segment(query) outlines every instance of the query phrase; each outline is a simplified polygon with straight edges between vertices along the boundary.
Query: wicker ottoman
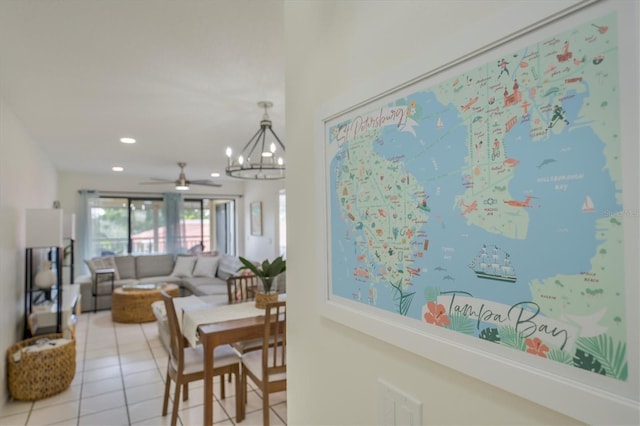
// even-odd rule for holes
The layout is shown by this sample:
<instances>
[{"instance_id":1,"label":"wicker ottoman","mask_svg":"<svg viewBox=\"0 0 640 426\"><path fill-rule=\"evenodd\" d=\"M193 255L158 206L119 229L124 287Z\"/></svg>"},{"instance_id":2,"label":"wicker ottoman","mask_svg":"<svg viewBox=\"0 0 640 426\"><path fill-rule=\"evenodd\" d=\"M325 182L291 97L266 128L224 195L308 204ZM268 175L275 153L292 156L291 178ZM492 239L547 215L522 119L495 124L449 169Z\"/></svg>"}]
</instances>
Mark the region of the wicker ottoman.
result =
<instances>
[{"instance_id":1,"label":"wicker ottoman","mask_svg":"<svg viewBox=\"0 0 640 426\"><path fill-rule=\"evenodd\" d=\"M62 339L63 334L48 334L34 337L17 343L8 349L7 354L8 376L8 386L12 398L18 400L26 400L31 401L46 398L57 394L67 389L74 377L76 368L76 343L74 339ZM41 346L31 346L38 342L47 339L51 341L58 340L59 344L50 348L47 343ZM28 351L32 348L39 348L36 350Z\"/></svg>"},{"instance_id":2,"label":"wicker ottoman","mask_svg":"<svg viewBox=\"0 0 640 426\"><path fill-rule=\"evenodd\" d=\"M152 289L127 289L119 288L115 289L112 295L112 319L114 322L129 323L142 323L155 321L156 319L151 306L153 302L162 300L161 293L161 289L174 297L179 297L179 287L174 284L161 284Z\"/></svg>"}]
</instances>

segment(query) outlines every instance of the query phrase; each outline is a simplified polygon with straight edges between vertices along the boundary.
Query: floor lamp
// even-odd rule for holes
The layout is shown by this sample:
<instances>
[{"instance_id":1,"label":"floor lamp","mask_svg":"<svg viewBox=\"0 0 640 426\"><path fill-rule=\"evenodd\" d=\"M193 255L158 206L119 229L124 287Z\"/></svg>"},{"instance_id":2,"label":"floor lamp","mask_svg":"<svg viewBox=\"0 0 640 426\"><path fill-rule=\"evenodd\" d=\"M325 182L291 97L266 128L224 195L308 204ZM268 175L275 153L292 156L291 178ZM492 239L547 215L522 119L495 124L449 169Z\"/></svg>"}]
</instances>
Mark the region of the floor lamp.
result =
<instances>
[{"instance_id":1,"label":"floor lamp","mask_svg":"<svg viewBox=\"0 0 640 426\"><path fill-rule=\"evenodd\" d=\"M26 231L25 244L26 248L25 267L25 337L29 334L28 324L27 320L33 309L33 299L41 292L51 295L51 289L47 290L35 287L34 266L34 249L49 249L49 261L55 265L56 273L55 283L57 311L56 316L56 333L60 333L62 329L62 258L63 236L63 211L59 209L26 209ZM39 256L38 260L43 261Z\"/></svg>"}]
</instances>

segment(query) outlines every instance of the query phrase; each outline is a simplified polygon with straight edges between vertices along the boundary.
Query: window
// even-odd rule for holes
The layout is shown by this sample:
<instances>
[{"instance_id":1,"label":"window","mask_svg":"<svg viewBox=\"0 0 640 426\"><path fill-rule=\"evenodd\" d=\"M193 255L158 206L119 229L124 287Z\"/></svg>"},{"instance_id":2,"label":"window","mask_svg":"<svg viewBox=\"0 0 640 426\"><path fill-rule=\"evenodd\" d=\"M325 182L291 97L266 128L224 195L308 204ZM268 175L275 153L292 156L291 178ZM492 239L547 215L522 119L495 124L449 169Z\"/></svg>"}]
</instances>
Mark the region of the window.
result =
<instances>
[{"instance_id":1,"label":"window","mask_svg":"<svg viewBox=\"0 0 640 426\"><path fill-rule=\"evenodd\" d=\"M167 253L166 224L163 200L150 198L102 197L89 200L89 210L91 215L90 250L90 257L112 255L162 253ZM231 254L235 253L235 202L230 200L188 199L183 202L180 229L180 245L185 252L218 251ZM217 212L218 208L213 206L221 206L225 213L220 217ZM221 248L212 247L212 241L216 241ZM210 222L212 217L215 217L214 223Z\"/></svg>"},{"instance_id":2,"label":"window","mask_svg":"<svg viewBox=\"0 0 640 426\"><path fill-rule=\"evenodd\" d=\"M226 253L231 255L235 255L236 249L236 239L235 204L233 201L227 200L217 200L212 203L212 208L215 213L215 224L213 227L213 232L215 236L216 246L216 250L222 253Z\"/></svg>"},{"instance_id":3,"label":"window","mask_svg":"<svg viewBox=\"0 0 640 426\"><path fill-rule=\"evenodd\" d=\"M138 254L161 253L166 251L166 239L165 226L166 224L163 210L164 204L162 200L142 199L129 199L130 221L130 227L131 231L129 252L133 254Z\"/></svg>"},{"instance_id":4,"label":"window","mask_svg":"<svg viewBox=\"0 0 640 426\"><path fill-rule=\"evenodd\" d=\"M193 253L200 250L205 251L210 251L211 247L211 241L209 229L210 227L210 210L203 207L203 201L206 201L208 206L208 200L200 200L196 201L184 201L182 220L184 225L183 230L183 242L182 246L186 248Z\"/></svg>"},{"instance_id":5,"label":"window","mask_svg":"<svg viewBox=\"0 0 640 426\"><path fill-rule=\"evenodd\" d=\"M89 208L91 219L91 234L89 240L91 244L89 253L93 256L101 256L123 254L128 252L129 229L128 200L125 198L91 198Z\"/></svg>"}]
</instances>

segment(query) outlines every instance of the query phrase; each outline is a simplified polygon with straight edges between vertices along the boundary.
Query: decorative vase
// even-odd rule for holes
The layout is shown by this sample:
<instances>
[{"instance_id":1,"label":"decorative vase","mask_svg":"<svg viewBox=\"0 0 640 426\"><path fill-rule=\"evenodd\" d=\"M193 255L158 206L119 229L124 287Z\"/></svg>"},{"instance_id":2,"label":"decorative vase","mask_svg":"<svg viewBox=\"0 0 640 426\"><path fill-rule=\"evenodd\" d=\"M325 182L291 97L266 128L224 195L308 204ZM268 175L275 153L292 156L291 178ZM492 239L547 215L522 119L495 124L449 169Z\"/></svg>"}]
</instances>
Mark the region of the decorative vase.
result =
<instances>
[{"instance_id":1,"label":"decorative vase","mask_svg":"<svg viewBox=\"0 0 640 426\"><path fill-rule=\"evenodd\" d=\"M266 305L270 303L278 302L278 293L272 293L256 292L255 303L256 308L261 309L265 309Z\"/></svg>"},{"instance_id":2,"label":"decorative vase","mask_svg":"<svg viewBox=\"0 0 640 426\"><path fill-rule=\"evenodd\" d=\"M34 282L36 286L41 289L50 289L56 282L56 274L51 270L52 264L50 261L43 261L38 272L35 277Z\"/></svg>"},{"instance_id":3,"label":"decorative vase","mask_svg":"<svg viewBox=\"0 0 640 426\"><path fill-rule=\"evenodd\" d=\"M265 276L259 276L262 283L262 288L256 294L256 308L264 309L268 303L278 302L278 294L276 290L274 281L275 277Z\"/></svg>"}]
</instances>

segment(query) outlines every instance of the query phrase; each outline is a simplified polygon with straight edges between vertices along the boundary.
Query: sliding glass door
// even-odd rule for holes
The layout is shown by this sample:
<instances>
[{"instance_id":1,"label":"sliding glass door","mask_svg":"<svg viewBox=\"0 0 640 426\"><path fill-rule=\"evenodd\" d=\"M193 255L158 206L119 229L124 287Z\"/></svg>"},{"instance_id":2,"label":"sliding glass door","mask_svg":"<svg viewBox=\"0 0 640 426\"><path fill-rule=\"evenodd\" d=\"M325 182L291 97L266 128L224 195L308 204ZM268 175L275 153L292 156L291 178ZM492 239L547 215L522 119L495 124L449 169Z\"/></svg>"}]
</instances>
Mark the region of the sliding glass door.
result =
<instances>
[{"instance_id":1,"label":"sliding glass door","mask_svg":"<svg viewBox=\"0 0 640 426\"><path fill-rule=\"evenodd\" d=\"M141 254L162 253L166 252L166 223L164 215L164 202L161 200L147 199L129 199L130 210L130 244L129 253L134 254Z\"/></svg>"},{"instance_id":2,"label":"sliding glass door","mask_svg":"<svg viewBox=\"0 0 640 426\"><path fill-rule=\"evenodd\" d=\"M117 197L102 197L89 200L89 211L91 216L90 249L91 257L113 255L167 253L166 230L166 222L163 199L149 198ZM235 254L235 200L188 199L183 202L181 221L181 245L185 252L194 253L216 251L223 253Z\"/></svg>"},{"instance_id":3,"label":"sliding glass door","mask_svg":"<svg viewBox=\"0 0 640 426\"><path fill-rule=\"evenodd\" d=\"M221 253L225 253L235 255L236 247L235 243L236 239L235 228L235 204L231 201L220 201L213 204L212 206L215 211L215 238L217 250Z\"/></svg>"},{"instance_id":4,"label":"sliding glass door","mask_svg":"<svg viewBox=\"0 0 640 426\"><path fill-rule=\"evenodd\" d=\"M182 247L186 247L190 253L195 253L202 251L211 251L211 239L209 231L210 223L210 211L202 205L207 204L209 200L191 200L184 202L182 219L183 225L183 240Z\"/></svg>"},{"instance_id":5,"label":"sliding glass door","mask_svg":"<svg viewBox=\"0 0 640 426\"><path fill-rule=\"evenodd\" d=\"M92 198L89 202L89 210L91 217L91 223L89 240L90 242L90 248L89 252L93 257L100 256L124 254L128 252L129 230L129 215L128 200L125 198Z\"/></svg>"}]
</instances>

